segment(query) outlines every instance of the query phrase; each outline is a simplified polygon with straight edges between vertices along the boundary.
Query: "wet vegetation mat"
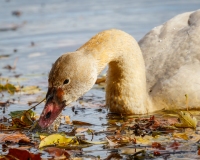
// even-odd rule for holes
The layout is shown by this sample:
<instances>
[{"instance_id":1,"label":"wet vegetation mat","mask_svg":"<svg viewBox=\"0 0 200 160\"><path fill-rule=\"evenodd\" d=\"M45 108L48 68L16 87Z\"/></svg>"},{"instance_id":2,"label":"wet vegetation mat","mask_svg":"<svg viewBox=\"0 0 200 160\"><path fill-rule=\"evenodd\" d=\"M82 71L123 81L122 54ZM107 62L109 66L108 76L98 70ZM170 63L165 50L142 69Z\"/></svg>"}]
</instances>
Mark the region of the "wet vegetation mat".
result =
<instances>
[{"instance_id":1,"label":"wet vegetation mat","mask_svg":"<svg viewBox=\"0 0 200 160\"><path fill-rule=\"evenodd\" d=\"M0 101L1 110L11 107L13 111L11 111L6 115L1 116L0 123L1 134L0 132L1 154L0 159L29 159L33 160L40 159L122 159L173 159L177 158L182 159L200 159L200 143L199 145L200 135L200 124L198 123L199 115L198 111L163 110L158 112L147 115L117 115L108 112L104 105L104 99L101 97L94 97L94 95L85 95L76 102L71 104L71 106L66 108L63 113L56 120L47 130L42 130L37 127L37 120L39 116L36 109L39 102L38 99L32 102L28 101L26 107L31 109L22 110L15 108L13 110L12 105L18 103L13 100L16 95L25 96L36 96L40 91L39 87L35 86L18 86L11 83L7 80L1 78L0 89L3 99L8 99L5 101ZM100 79L97 83L93 90L95 91L104 89L104 80ZM28 107L30 105L33 107ZM186 102L187 104L187 95Z\"/></svg>"}]
</instances>

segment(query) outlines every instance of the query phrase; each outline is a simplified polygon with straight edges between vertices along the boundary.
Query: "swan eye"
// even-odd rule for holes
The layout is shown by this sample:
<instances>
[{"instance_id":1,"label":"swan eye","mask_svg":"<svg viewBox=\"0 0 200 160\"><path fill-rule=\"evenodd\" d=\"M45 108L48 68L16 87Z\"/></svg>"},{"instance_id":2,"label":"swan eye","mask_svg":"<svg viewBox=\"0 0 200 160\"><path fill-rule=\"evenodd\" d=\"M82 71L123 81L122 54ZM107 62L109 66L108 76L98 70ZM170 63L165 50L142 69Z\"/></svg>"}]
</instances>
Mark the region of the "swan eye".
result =
<instances>
[{"instance_id":1,"label":"swan eye","mask_svg":"<svg viewBox=\"0 0 200 160\"><path fill-rule=\"evenodd\" d=\"M62 83L64 84L68 84L69 83L69 79L67 79Z\"/></svg>"}]
</instances>

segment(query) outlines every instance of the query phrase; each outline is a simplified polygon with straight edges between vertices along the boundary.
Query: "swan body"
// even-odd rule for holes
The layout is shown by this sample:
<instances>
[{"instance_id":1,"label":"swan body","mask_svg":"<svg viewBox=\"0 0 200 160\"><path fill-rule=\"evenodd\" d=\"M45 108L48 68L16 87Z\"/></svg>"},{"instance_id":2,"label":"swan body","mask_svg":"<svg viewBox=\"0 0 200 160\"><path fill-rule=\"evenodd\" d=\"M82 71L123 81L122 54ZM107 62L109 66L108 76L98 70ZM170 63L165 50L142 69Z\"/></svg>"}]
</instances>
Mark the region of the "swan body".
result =
<instances>
[{"instance_id":1,"label":"swan body","mask_svg":"<svg viewBox=\"0 0 200 160\"><path fill-rule=\"evenodd\" d=\"M122 114L144 114L165 108L182 109L187 107L185 95L189 96L189 106L192 108L198 108L200 103L200 72L200 37L198 33L200 33L200 11L196 11L179 15L162 25L157 27L148 33L138 44L132 36L122 31L114 29L104 31L97 34L75 52L67 53L58 58L51 70L49 76L49 88L47 94L47 101L39 120L39 125L43 128L48 127L56 118L60 113L64 107L81 96L86 92L91 89L95 82L99 73L104 69L106 65L109 65L106 82L106 104L110 111Z\"/></svg>"},{"instance_id":2,"label":"swan body","mask_svg":"<svg viewBox=\"0 0 200 160\"><path fill-rule=\"evenodd\" d=\"M181 14L173 18L160 26L156 27L152 30L142 39L138 42L142 51L145 62L146 69L147 85L147 89L152 100L157 108L176 109L183 109L187 107L191 109L195 109L200 108L200 10L193 12L189 12ZM188 98L188 102L187 102L186 94Z\"/></svg>"}]
</instances>

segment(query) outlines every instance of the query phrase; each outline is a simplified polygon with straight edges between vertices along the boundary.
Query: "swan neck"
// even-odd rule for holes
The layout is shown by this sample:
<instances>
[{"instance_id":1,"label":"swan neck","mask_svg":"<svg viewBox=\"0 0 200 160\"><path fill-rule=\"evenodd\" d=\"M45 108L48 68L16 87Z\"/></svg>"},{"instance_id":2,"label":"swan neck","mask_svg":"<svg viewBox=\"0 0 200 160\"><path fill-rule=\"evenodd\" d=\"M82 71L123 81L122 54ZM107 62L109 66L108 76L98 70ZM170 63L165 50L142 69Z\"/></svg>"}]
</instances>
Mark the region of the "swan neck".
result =
<instances>
[{"instance_id":1,"label":"swan neck","mask_svg":"<svg viewBox=\"0 0 200 160\"><path fill-rule=\"evenodd\" d=\"M129 114L131 113L138 114L148 113L147 107L149 100L146 89L146 82L145 67L143 57L140 49L137 43L133 37L124 32L116 30L112 30L104 32L99 34L92 38L92 39L79 49L83 51L87 54L92 54L97 63L98 74L109 64L106 81L106 103L109 108L111 112L115 112Z\"/></svg>"}]
</instances>

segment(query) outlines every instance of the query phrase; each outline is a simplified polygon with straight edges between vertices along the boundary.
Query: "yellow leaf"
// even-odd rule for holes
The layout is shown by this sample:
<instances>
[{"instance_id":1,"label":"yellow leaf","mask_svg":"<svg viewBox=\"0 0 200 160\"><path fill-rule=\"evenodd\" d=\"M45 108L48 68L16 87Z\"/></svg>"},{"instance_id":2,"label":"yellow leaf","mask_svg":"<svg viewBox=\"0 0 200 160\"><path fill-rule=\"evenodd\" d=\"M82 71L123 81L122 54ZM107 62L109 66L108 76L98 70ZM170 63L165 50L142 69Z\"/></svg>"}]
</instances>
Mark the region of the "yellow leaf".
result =
<instances>
[{"instance_id":1,"label":"yellow leaf","mask_svg":"<svg viewBox=\"0 0 200 160\"><path fill-rule=\"evenodd\" d=\"M152 143L152 141L156 140L161 136L158 136L158 135L154 137L147 135L143 136L145 137L135 136L136 142L138 144L147 144L148 145Z\"/></svg>"},{"instance_id":2,"label":"yellow leaf","mask_svg":"<svg viewBox=\"0 0 200 160\"><path fill-rule=\"evenodd\" d=\"M106 76L105 75L101 77L98 77L95 83L96 84L105 83L106 79Z\"/></svg>"},{"instance_id":3,"label":"yellow leaf","mask_svg":"<svg viewBox=\"0 0 200 160\"><path fill-rule=\"evenodd\" d=\"M185 133L174 133L173 136L175 138L180 138L185 140L189 140L189 138L187 134Z\"/></svg>"},{"instance_id":4,"label":"yellow leaf","mask_svg":"<svg viewBox=\"0 0 200 160\"><path fill-rule=\"evenodd\" d=\"M41 135L39 136L42 141L43 139L47 137L43 135Z\"/></svg>"},{"instance_id":5,"label":"yellow leaf","mask_svg":"<svg viewBox=\"0 0 200 160\"><path fill-rule=\"evenodd\" d=\"M26 94L33 94L38 93L41 89L37 86L27 86L22 88L21 87L20 91L25 93Z\"/></svg>"},{"instance_id":6,"label":"yellow leaf","mask_svg":"<svg viewBox=\"0 0 200 160\"><path fill-rule=\"evenodd\" d=\"M16 87L13 85L7 82L5 85L1 84L0 85L0 92L3 91L7 91L11 94L14 94L16 90Z\"/></svg>"},{"instance_id":7,"label":"yellow leaf","mask_svg":"<svg viewBox=\"0 0 200 160\"><path fill-rule=\"evenodd\" d=\"M70 116L66 116L64 117L66 124L71 124L70 120Z\"/></svg>"},{"instance_id":8,"label":"yellow leaf","mask_svg":"<svg viewBox=\"0 0 200 160\"><path fill-rule=\"evenodd\" d=\"M188 128L186 127L191 128L196 128L197 124L197 119L195 117L191 117L190 113L185 111L181 111L176 113L178 114L181 121L181 123L176 123L175 126L177 127L181 127Z\"/></svg>"},{"instance_id":9,"label":"yellow leaf","mask_svg":"<svg viewBox=\"0 0 200 160\"><path fill-rule=\"evenodd\" d=\"M81 143L86 144L106 144L108 142L106 141L90 141L84 140L80 140Z\"/></svg>"},{"instance_id":10,"label":"yellow leaf","mask_svg":"<svg viewBox=\"0 0 200 160\"><path fill-rule=\"evenodd\" d=\"M77 145L79 144L76 138L77 137L68 137L58 134L54 134L50 135L43 139L40 143L39 148L41 148L47 146L54 145L58 146L62 146L73 145L71 144Z\"/></svg>"}]
</instances>

